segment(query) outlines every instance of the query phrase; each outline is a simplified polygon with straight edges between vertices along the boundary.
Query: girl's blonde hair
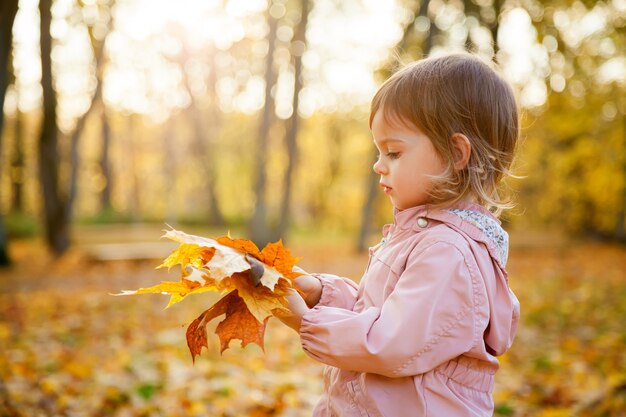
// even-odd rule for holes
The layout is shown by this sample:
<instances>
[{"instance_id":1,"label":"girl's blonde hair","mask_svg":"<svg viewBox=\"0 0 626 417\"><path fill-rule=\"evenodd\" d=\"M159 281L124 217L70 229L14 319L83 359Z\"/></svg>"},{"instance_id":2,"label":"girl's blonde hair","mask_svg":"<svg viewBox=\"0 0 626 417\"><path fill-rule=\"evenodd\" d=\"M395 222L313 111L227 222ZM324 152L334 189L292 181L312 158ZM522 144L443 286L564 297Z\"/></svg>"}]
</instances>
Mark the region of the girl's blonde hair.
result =
<instances>
[{"instance_id":1,"label":"girl's blonde hair","mask_svg":"<svg viewBox=\"0 0 626 417\"><path fill-rule=\"evenodd\" d=\"M431 193L432 203L436 206L450 205L468 196L476 198L478 203L499 214L504 210L512 207L511 201L502 197L498 190L498 185L504 177L511 176L510 169L519 135L518 109L513 91L509 85L499 74L480 58L469 54L453 54L440 57L429 58L412 63L392 75L380 88L371 101L370 128L375 113L381 109L387 123L407 122L414 125L429 137L438 153L447 164L447 168L443 174L434 178L435 185ZM458 133L465 135L471 143L471 154L467 166L461 170L454 169L454 149L452 137Z\"/></svg>"}]
</instances>

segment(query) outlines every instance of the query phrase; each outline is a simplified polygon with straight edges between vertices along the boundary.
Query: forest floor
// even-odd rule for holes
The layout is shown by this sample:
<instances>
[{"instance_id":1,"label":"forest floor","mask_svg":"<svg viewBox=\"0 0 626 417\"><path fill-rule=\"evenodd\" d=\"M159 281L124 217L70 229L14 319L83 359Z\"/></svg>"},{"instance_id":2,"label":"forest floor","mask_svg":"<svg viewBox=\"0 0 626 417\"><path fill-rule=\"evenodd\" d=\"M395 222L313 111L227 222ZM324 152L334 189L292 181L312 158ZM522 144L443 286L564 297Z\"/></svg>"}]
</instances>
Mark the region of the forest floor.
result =
<instances>
[{"instance_id":1,"label":"forest floor","mask_svg":"<svg viewBox=\"0 0 626 417\"><path fill-rule=\"evenodd\" d=\"M303 353L296 334L273 319L268 323L264 352L254 344L242 349L234 342L220 357L218 337L209 331L209 346L193 364L185 340L185 327L219 297L205 292L164 310L168 297L156 295L114 297L109 294L152 285L162 280L176 280L175 273L154 268L175 246L158 240L160 231L143 228L84 228L76 233L76 246L62 259L52 260L38 240L14 241L10 248L15 265L0 274L0 417L7 416L253 416L309 416L322 390L321 366ZM626 416L626 248L598 243L574 242L553 236L513 235L508 268L511 287L521 301L523 318L512 350L502 357L495 390L496 416ZM344 238L330 244L318 238L295 239L288 245L305 270L324 271L359 279L367 260L366 255L354 253Z\"/></svg>"}]
</instances>

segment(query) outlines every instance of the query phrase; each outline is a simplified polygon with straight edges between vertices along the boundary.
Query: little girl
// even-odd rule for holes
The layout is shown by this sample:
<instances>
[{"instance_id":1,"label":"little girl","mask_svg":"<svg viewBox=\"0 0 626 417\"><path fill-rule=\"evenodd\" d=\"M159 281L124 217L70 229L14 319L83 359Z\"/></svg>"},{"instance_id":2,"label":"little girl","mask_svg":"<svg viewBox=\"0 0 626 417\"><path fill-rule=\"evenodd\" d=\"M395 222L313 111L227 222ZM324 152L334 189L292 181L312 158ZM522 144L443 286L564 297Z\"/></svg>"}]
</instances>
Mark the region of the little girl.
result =
<instances>
[{"instance_id":1,"label":"little girl","mask_svg":"<svg viewBox=\"0 0 626 417\"><path fill-rule=\"evenodd\" d=\"M498 195L497 186L509 173L518 137L518 114L513 92L506 82L484 62L470 54L457 54L417 61L392 76L377 92L371 103L370 126L379 156L373 168L380 177L380 185L394 206L394 223L384 227L382 242L370 249L370 261L358 287L353 281L328 274L305 275L295 280L305 297L295 293L288 298L291 314L280 319L298 332L306 354L325 364L325 393L312 414L316 417L493 416L492 390L499 357L511 347L519 316L519 302L510 290L505 269L509 238L494 215L511 206Z\"/></svg>"}]
</instances>

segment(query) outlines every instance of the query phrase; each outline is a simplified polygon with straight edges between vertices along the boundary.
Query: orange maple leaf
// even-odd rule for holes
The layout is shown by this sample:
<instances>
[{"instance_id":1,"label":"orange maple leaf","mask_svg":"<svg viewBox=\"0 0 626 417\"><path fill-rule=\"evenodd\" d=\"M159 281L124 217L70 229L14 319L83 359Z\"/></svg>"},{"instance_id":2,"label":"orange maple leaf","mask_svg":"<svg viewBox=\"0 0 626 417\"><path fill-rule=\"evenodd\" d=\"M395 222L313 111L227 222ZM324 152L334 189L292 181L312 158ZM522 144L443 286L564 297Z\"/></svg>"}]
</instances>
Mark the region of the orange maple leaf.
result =
<instances>
[{"instance_id":1,"label":"orange maple leaf","mask_svg":"<svg viewBox=\"0 0 626 417\"><path fill-rule=\"evenodd\" d=\"M272 266L282 274L286 278L293 279L303 274L292 270L300 258L294 258L288 249L284 247L281 239L277 242L267 244L261 252L261 260L265 263Z\"/></svg>"},{"instance_id":2,"label":"orange maple leaf","mask_svg":"<svg viewBox=\"0 0 626 417\"><path fill-rule=\"evenodd\" d=\"M245 273L238 273L223 281L223 285L227 287L236 289L239 297L243 300L247 309L257 320L261 322L273 314L274 310L286 310L286 304L284 287L291 287L291 283L284 279L280 280L281 285L276 285L273 291L263 285L255 286L249 280Z\"/></svg>"},{"instance_id":3,"label":"orange maple leaf","mask_svg":"<svg viewBox=\"0 0 626 417\"><path fill-rule=\"evenodd\" d=\"M260 322L249 312L244 301L238 294L237 290L234 290L221 299L211 307L205 311L188 326L186 333L187 343L192 356L192 360L195 364L195 356L199 355L203 347L208 348L207 332L206 327L209 322L216 317L225 314L225 319L220 322L215 331L219 338L221 343L221 348L220 352L223 353L229 346L230 341L234 339L239 339L243 348L250 343L255 343L264 349L264 338L265 328L269 317L262 322Z\"/></svg>"},{"instance_id":4,"label":"orange maple leaf","mask_svg":"<svg viewBox=\"0 0 626 417\"><path fill-rule=\"evenodd\" d=\"M234 239L229 236L223 236L216 239L217 242L223 245L231 247L242 251L252 255L259 259L261 256L261 252L256 245L252 241L245 239Z\"/></svg>"}]
</instances>

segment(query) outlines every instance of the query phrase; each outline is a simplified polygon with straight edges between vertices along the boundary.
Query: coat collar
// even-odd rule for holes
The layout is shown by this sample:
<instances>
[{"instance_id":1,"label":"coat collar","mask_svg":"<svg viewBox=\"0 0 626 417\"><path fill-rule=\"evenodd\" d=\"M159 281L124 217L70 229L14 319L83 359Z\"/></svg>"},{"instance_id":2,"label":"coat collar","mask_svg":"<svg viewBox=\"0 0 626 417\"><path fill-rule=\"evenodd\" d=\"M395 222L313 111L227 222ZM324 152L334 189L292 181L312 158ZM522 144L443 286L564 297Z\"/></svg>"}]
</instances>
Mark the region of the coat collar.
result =
<instances>
[{"instance_id":1,"label":"coat collar","mask_svg":"<svg viewBox=\"0 0 626 417\"><path fill-rule=\"evenodd\" d=\"M484 243L487 247L492 257L504 268L508 257L508 235L501 226L501 222L487 209L475 203L459 202L450 207L444 208L434 208L429 205L423 205L401 210L394 209L394 223L384 227L383 232L385 236L392 230L402 229L424 230L437 223L445 223L469 236L473 240ZM426 227L423 219L432 220L437 222L428 221Z\"/></svg>"},{"instance_id":2,"label":"coat collar","mask_svg":"<svg viewBox=\"0 0 626 417\"><path fill-rule=\"evenodd\" d=\"M413 228L416 221L419 217L438 219L442 217L442 213L447 218L447 213L454 212L465 212L463 211L475 212L490 219L500 225L500 221L487 209L477 204L469 202L459 202L447 208L435 208L430 205L422 205L402 210L394 209L394 224L395 228L406 229Z\"/></svg>"}]
</instances>

